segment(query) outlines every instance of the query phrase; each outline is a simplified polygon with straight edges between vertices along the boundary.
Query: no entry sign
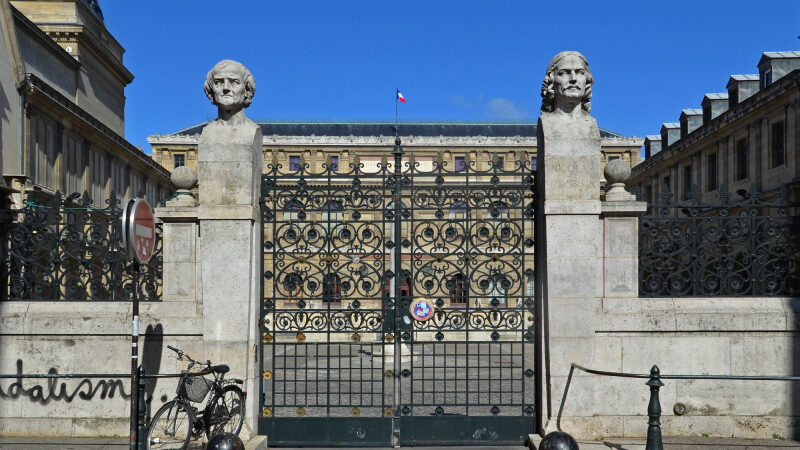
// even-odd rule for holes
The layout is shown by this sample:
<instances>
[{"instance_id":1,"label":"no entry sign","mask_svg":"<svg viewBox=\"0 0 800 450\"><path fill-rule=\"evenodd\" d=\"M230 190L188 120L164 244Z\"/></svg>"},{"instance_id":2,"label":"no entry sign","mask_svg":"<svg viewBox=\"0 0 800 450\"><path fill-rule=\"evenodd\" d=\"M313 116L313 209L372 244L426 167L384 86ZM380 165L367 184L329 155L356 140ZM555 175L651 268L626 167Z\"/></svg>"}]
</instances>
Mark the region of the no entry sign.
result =
<instances>
[{"instance_id":1,"label":"no entry sign","mask_svg":"<svg viewBox=\"0 0 800 450\"><path fill-rule=\"evenodd\" d=\"M128 202L123 219L123 242L127 248L129 257L135 258L139 263L144 264L148 262L152 256L155 243L155 223L150 206L144 199L132 199Z\"/></svg>"}]
</instances>

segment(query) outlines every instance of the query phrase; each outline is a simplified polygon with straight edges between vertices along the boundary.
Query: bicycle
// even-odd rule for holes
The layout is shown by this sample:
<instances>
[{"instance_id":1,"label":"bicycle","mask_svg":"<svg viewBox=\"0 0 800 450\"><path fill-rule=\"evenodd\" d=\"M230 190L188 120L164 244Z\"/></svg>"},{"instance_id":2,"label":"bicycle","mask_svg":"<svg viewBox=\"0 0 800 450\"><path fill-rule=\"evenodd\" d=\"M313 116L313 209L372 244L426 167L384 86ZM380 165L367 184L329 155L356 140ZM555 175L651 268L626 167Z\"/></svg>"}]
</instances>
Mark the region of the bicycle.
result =
<instances>
[{"instance_id":1,"label":"bicycle","mask_svg":"<svg viewBox=\"0 0 800 450\"><path fill-rule=\"evenodd\" d=\"M180 349L167 345L168 349L176 352L179 360L188 360L190 364L180 377L176 397L163 405L154 415L147 429L147 449L186 449L192 437L200 437L204 432L209 440L215 435L225 432L238 435L242 427L245 409L244 399L246 395L239 386L244 382L239 379L224 380L224 376L230 369L226 364L212 365L210 361L202 362L196 361ZM207 396L211 392L203 412L199 411L191 403L201 403ZM198 366L205 366L198 371L191 371ZM203 376L213 374L213 381Z\"/></svg>"}]
</instances>

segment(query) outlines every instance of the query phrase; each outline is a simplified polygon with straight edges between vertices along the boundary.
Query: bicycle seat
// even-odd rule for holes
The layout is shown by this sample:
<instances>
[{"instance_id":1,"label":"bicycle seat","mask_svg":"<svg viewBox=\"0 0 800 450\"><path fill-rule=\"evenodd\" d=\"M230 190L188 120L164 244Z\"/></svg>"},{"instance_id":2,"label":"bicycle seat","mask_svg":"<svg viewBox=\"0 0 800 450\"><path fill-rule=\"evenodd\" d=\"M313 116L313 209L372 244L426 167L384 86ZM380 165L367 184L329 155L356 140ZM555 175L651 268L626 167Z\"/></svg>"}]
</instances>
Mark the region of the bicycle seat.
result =
<instances>
[{"instance_id":1,"label":"bicycle seat","mask_svg":"<svg viewBox=\"0 0 800 450\"><path fill-rule=\"evenodd\" d=\"M228 365L222 364L218 365L216 365L211 367L211 369L215 372L222 374L228 373L230 369Z\"/></svg>"}]
</instances>

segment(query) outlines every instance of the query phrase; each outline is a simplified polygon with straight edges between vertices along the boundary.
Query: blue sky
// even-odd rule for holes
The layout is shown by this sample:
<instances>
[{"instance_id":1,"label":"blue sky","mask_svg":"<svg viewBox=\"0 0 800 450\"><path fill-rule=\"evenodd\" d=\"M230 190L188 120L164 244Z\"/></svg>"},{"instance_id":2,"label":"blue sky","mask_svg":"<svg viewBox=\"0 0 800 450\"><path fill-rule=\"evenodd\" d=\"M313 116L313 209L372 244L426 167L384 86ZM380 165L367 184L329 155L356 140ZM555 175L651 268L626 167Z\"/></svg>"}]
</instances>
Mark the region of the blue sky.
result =
<instances>
[{"instance_id":1,"label":"blue sky","mask_svg":"<svg viewBox=\"0 0 800 450\"><path fill-rule=\"evenodd\" d=\"M126 49L124 62L137 78L126 90L126 139L150 152L147 135L172 132L216 117L216 111L201 90L206 72L220 59L235 59L245 64L255 76L258 91L246 115L255 120L394 120L394 87L402 90L408 102L400 107L400 120L441 121L535 121L539 114L541 81L550 58L561 50L577 50L587 56L595 80L592 112L601 127L627 136L657 134L662 123L677 121L682 108L698 108L706 92L724 92L729 74L754 73L762 51L800 50L800 0L747 1L574 1L570 2L410 0L399 2L377 1L303 1L101 0L107 27Z\"/></svg>"}]
</instances>

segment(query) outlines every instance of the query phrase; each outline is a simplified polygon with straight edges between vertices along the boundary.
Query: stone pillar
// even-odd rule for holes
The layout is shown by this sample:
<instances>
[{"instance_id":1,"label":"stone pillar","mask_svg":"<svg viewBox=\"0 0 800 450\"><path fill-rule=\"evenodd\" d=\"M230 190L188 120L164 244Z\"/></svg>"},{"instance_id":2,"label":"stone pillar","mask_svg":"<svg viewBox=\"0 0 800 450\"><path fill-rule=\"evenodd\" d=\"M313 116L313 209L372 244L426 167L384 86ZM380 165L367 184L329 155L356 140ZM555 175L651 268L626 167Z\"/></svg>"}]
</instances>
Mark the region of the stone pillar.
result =
<instances>
[{"instance_id":1,"label":"stone pillar","mask_svg":"<svg viewBox=\"0 0 800 450\"><path fill-rule=\"evenodd\" d=\"M621 160L615 160L608 163L604 172L611 189L606 194L606 200L602 204L603 228L603 279L604 297L638 297L638 217L647 211L647 203L636 201L635 196L626 191L624 187L631 174L630 164Z\"/></svg>"},{"instance_id":2,"label":"stone pillar","mask_svg":"<svg viewBox=\"0 0 800 450\"><path fill-rule=\"evenodd\" d=\"M600 192L601 155L599 130L593 118L587 115L576 118L557 117L553 114L542 114L538 126L538 177L537 184L539 203L537 225L540 229L537 264L538 280L541 291L545 361L549 360L549 367L545 368L544 390L552 406L544 431L555 430L555 420L571 362L590 367L594 359L596 315L603 295L602 230ZM593 408L591 391L570 394L571 415L575 415L575 409L591 414ZM573 389L578 386L585 387L585 383L575 383ZM546 418L549 411L541 411Z\"/></svg>"},{"instance_id":3,"label":"stone pillar","mask_svg":"<svg viewBox=\"0 0 800 450\"><path fill-rule=\"evenodd\" d=\"M174 197L167 201L165 207L156 207L155 216L162 224L163 280L163 290L162 294L164 302L188 302L197 303L199 299L200 286L199 282L200 268L198 254L198 232L199 228L197 203L189 190L197 184L197 175L189 168L184 166L175 169L171 175L171 180L178 190ZM201 306L197 304L193 306L197 309Z\"/></svg>"},{"instance_id":4,"label":"stone pillar","mask_svg":"<svg viewBox=\"0 0 800 450\"><path fill-rule=\"evenodd\" d=\"M219 120L204 127L198 146L200 247L204 347L205 357L215 362L228 364L231 369L229 377L244 378L246 382L244 389L249 393L242 437L255 434L258 402L258 373L255 359L258 340L256 330L260 304L261 259L263 255L261 242L259 198L263 156L261 131L259 127L251 122L237 125L223 124Z\"/></svg>"}]
</instances>

